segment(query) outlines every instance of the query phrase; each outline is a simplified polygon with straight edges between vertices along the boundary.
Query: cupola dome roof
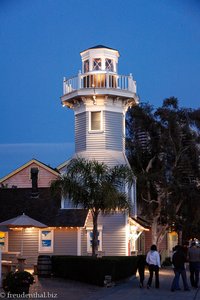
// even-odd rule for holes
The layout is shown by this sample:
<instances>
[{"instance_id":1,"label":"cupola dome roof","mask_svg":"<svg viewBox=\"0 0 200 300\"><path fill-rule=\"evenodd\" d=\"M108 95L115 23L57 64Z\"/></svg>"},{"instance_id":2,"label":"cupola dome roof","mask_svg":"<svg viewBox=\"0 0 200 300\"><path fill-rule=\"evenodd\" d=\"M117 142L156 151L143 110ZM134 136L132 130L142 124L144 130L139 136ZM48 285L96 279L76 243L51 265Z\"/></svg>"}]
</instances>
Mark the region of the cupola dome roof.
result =
<instances>
[{"instance_id":1,"label":"cupola dome roof","mask_svg":"<svg viewBox=\"0 0 200 300\"><path fill-rule=\"evenodd\" d=\"M92 49L97 49L104 48L116 51L117 51L119 50L109 47L108 47L104 45L98 45L91 47L82 51L80 52L82 52Z\"/></svg>"}]
</instances>

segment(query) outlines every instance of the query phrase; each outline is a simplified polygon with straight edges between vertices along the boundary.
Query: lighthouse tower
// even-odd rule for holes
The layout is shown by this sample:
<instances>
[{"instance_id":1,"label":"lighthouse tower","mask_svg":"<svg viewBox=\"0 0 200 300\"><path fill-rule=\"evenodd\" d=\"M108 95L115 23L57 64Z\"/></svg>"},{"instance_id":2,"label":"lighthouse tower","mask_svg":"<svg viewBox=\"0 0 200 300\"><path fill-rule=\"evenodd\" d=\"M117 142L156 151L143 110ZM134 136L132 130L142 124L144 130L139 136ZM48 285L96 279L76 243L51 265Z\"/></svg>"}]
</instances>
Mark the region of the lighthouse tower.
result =
<instances>
[{"instance_id":1,"label":"lighthouse tower","mask_svg":"<svg viewBox=\"0 0 200 300\"><path fill-rule=\"evenodd\" d=\"M82 61L82 69L77 76L69 79L64 79L63 86L63 95L61 99L63 105L74 110L75 116L75 152L77 156L92 160L93 159L103 162L110 166L121 164L127 164L127 160L125 154L125 114L129 106L135 105L139 102L136 93L136 83L131 74L127 76L118 74L118 65L119 51L102 45L99 45L85 50L80 53Z\"/></svg>"},{"instance_id":2,"label":"lighthouse tower","mask_svg":"<svg viewBox=\"0 0 200 300\"><path fill-rule=\"evenodd\" d=\"M62 105L74 110L75 118L75 153L74 157L81 157L90 160L97 160L111 167L122 164L129 165L128 161L125 154L125 115L128 108L138 103L138 98L136 92L136 83L131 74L129 75L118 75L118 63L119 51L102 45L98 45L85 50L80 53L82 61L82 69L77 76L67 79L64 78L63 87L63 96L61 97ZM138 224L131 218L127 212L117 212L119 213L109 216L100 215L98 229L101 242L99 242L100 248L107 255L128 255L136 249L136 240L143 229L139 229ZM127 191L132 202L133 209L131 214L134 218L137 214L136 199L135 178L133 182L131 189ZM63 204L62 208L72 208L70 199L63 199ZM89 227L86 226L87 234L87 240L89 237Z\"/></svg>"}]
</instances>

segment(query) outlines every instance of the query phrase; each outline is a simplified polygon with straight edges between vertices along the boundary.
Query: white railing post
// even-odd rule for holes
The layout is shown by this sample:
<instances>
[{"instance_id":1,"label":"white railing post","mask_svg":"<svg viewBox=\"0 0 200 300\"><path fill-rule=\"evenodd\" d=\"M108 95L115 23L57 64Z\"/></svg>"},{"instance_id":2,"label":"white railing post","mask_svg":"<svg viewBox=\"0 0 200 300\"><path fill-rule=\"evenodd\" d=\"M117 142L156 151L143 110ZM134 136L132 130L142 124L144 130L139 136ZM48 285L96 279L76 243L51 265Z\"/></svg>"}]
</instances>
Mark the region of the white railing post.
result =
<instances>
[{"instance_id":1,"label":"white railing post","mask_svg":"<svg viewBox=\"0 0 200 300\"><path fill-rule=\"evenodd\" d=\"M66 77L64 77L63 80L63 95L67 94L66 93Z\"/></svg>"},{"instance_id":2,"label":"white railing post","mask_svg":"<svg viewBox=\"0 0 200 300\"><path fill-rule=\"evenodd\" d=\"M129 91L133 91L133 77L131 73L130 74L128 78L128 89Z\"/></svg>"},{"instance_id":3,"label":"white railing post","mask_svg":"<svg viewBox=\"0 0 200 300\"><path fill-rule=\"evenodd\" d=\"M79 70L78 77L78 87L77 88L78 90L81 89L81 70Z\"/></svg>"},{"instance_id":4,"label":"white railing post","mask_svg":"<svg viewBox=\"0 0 200 300\"><path fill-rule=\"evenodd\" d=\"M106 88L109 88L109 73L107 71L106 76Z\"/></svg>"}]
</instances>

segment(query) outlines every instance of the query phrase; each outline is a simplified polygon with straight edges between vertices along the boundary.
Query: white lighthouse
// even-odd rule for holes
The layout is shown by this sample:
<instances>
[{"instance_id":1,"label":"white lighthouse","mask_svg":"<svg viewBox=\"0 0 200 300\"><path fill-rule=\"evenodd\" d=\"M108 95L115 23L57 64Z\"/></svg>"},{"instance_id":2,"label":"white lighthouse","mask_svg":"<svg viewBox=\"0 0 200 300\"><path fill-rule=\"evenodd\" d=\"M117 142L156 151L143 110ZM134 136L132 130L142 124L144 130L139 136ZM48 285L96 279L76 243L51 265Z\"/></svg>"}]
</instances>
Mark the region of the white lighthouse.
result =
<instances>
[{"instance_id":1,"label":"white lighthouse","mask_svg":"<svg viewBox=\"0 0 200 300\"><path fill-rule=\"evenodd\" d=\"M127 160L125 154L125 114L129 106L138 104L138 98L136 94L136 83L131 75L118 75L118 63L119 53L117 50L100 45L82 51L80 54L82 59L82 71L75 77L68 79L64 79L63 86L63 91L64 95L61 98L62 104L74 110L75 116L75 149L76 155L90 159L95 159L104 162L110 166L121 164L127 164Z\"/></svg>"},{"instance_id":2,"label":"white lighthouse","mask_svg":"<svg viewBox=\"0 0 200 300\"><path fill-rule=\"evenodd\" d=\"M62 105L74 110L75 118L75 156L82 157L88 160L97 160L106 164L111 167L116 165L123 164L129 165L128 161L125 154L125 115L128 108L138 103L138 98L136 92L136 83L131 74L129 75L118 75L118 63L119 51L102 45L98 45L85 50L80 53L82 61L82 71L79 71L78 75L68 79L64 78L63 87L63 96L61 97ZM104 236L104 241L103 250L107 255L111 255L116 252L119 255L128 255L136 246L135 242L137 234L142 232L135 222L131 220L129 215L124 213L116 215L104 217L100 220L100 237ZM136 216L136 203L135 180L134 178L131 190L128 192L132 202L133 207L132 216ZM108 235L109 229L112 234L112 238ZM63 208L70 208L69 203ZM134 228L134 235L129 228ZM135 239L131 241L130 235Z\"/></svg>"}]
</instances>

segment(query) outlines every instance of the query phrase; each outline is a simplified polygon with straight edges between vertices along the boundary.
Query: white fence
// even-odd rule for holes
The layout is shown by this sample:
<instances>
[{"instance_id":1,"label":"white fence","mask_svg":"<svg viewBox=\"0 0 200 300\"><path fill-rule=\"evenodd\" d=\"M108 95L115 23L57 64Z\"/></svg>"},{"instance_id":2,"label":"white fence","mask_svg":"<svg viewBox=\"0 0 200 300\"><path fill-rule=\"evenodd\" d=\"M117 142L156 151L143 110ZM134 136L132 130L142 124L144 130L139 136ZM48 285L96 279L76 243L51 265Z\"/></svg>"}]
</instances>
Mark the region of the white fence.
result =
<instances>
[{"instance_id":1,"label":"white fence","mask_svg":"<svg viewBox=\"0 0 200 300\"><path fill-rule=\"evenodd\" d=\"M103 89L108 88L124 90L126 90L130 92L136 93L136 83L133 79L132 75L126 76L128 75L117 75L113 74L106 72L108 73L105 73L83 74L79 73L78 76L67 79L64 78L63 85L63 94L67 94L80 89L103 88Z\"/></svg>"}]
</instances>

